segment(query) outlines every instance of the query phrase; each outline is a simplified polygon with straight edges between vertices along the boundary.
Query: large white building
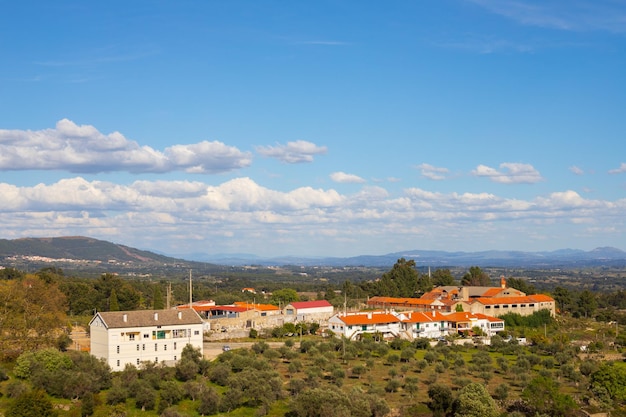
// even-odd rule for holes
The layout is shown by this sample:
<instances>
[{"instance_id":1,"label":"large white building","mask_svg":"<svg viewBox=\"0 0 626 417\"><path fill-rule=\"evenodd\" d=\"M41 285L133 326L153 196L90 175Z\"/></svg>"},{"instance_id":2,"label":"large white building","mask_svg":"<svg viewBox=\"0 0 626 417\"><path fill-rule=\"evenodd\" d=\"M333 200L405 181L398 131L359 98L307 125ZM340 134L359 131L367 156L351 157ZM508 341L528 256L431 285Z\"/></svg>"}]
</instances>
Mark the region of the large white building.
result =
<instances>
[{"instance_id":1,"label":"large white building","mask_svg":"<svg viewBox=\"0 0 626 417\"><path fill-rule=\"evenodd\" d=\"M139 367L142 362L147 361L172 365L180 359L181 352L186 345L190 344L202 352L203 346L203 322L199 315L192 309L185 310L148 310L109 312L100 312L95 315L90 322L90 336L91 354L106 361L113 371L121 371L128 363Z\"/></svg>"}]
</instances>

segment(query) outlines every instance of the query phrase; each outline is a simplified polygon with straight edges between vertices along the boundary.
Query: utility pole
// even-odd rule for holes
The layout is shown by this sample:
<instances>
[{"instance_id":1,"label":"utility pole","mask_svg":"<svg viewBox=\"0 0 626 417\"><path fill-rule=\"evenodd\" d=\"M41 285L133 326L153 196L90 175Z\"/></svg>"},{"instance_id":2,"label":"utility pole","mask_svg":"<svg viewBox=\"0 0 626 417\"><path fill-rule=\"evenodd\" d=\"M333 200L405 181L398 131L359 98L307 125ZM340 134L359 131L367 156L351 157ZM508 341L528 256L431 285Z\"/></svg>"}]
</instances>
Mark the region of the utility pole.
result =
<instances>
[{"instance_id":1,"label":"utility pole","mask_svg":"<svg viewBox=\"0 0 626 417\"><path fill-rule=\"evenodd\" d=\"M192 293L193 289L192 284L192 271L190 268L189 275L189 307L191 310L193 302L192 299Z\"/></svg>"}]
</instances>

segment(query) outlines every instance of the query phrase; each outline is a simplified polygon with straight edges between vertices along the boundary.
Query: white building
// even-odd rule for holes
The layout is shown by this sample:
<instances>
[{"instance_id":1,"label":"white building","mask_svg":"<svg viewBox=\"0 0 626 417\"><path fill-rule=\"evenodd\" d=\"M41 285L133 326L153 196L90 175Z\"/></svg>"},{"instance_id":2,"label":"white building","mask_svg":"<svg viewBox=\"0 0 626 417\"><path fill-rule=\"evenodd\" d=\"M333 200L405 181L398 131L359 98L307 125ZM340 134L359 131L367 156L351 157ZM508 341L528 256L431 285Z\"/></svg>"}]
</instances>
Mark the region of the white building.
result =
<instances>
[{"instance_id":1,"label":"white building","mask_svg":"<svg viewBox=\"0 0 626 417\"><path fill-rule=\"evenodd\" d=\"M333 315L334 311L332 304L325 300L316 300L312 301L293 302L285 306L283 310L283 314L286 322L301 322L310 321L308 322L326 321Z\"/></svg>"},{"instance_id":2,"label":"white building","mask_svg":"<svg viewBox=\"0 0 626 417\"><path fill-rule=\"evenodd\" d=\"M100 312L95 315L90 322L90 336L91 354L106 361L114 372L123 370L126 364L140 366L142 362L147 361L171 365L180 359L181 352L186 345L190 344L202 352L203 346L203 323L199 315L192 309L185 310L147 310L112 312Z\"/></svg>"},{"instance_id":3,"label":"white building","mask_svg":"<svg viewBox=\"0 0 626 417\"><path fill-rule=\"evenodd\" d=\"M505 326L504 320L498 318L478 313L455 312L447 315L451 334L466 334L471 335L474 328L478 328L486 335L490 337L504 330Z\"/></svg>"},{"instance_id":4,"label":"white building","mask_svg":"<svg viewBox=\"0 0 626 417\"><path fill-rule=\"evenodd\" d=\"M446 336L449 334L450 324L446 315L438 311L432 311L430 312L405 312L398 315L402 323L401 327L404 333L403 337L407 337L411 340L418 338L428 338L432 339Z\"/></svg>"},{"instance_id":5,"label":"white building","mask_svg":"<svg viewBox=\"0 0 626 417\"><path fill-rule=\"evenodd\" d=\"M349 339L358 339L363 333L378 334L385 338L399 337L401 326L400 319L394 315L390 313L379 311L371 311L373 312L343 313L337 314L331 317L328 321L329 330L338 335L342 335Z\"/></svg>"}]
</instances>

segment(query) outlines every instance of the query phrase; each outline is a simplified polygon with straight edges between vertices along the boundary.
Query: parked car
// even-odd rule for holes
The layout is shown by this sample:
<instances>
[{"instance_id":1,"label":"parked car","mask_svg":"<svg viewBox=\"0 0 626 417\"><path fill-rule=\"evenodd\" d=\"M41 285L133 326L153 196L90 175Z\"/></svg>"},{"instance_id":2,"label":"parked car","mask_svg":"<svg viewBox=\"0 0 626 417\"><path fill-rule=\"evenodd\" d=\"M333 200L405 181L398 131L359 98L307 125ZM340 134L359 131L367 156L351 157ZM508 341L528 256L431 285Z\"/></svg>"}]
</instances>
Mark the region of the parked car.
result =
<instances>
[{"instance_id":1,"label":"parked car","mask_svg":"<svg viewBox=\"0 0 626 417\"><path fill-rule=\"evenodd\" d=\"M223 351L226 352L231 350L231 347L228 345L224 345L222 348Z\"/></svg>"}]
</instances>

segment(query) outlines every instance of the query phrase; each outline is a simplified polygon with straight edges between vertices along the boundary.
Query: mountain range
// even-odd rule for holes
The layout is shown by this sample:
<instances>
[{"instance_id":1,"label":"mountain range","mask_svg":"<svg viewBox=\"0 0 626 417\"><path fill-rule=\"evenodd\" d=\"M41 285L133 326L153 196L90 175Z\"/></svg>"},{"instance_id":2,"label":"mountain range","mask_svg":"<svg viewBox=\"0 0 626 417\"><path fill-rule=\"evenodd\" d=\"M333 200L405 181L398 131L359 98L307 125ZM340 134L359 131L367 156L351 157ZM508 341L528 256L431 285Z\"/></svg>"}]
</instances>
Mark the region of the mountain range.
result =
<instances>
[{"instance_id":1,"label":"mountain range","mask_svg":"<svg viewBox=\"0 0 626 417\"><path fill-rule=\"evenodd\" d=\"M291 256L268 258L263 258L248 254L221 254L213 255L198 253L194 254L166 255L87 237L76 236L72 237L28 238L10 240L0 239L0 263L9 264L19 259L24 263L29 260L36 263L57 262L62 259L66 262L91 262L96 264L138 266L178 265L184 267L202 264L208 264L234 266L253 265L265 266L276 265L324 266L335 267L352 266L375 267L389 267L401 258L414 260L418 266L435 268L460 266L525 267L547 268L562 267L626 267L626 252L613 247L601 247L588 251L573 249L533 252L496 250L475 252L455 252L424 250L410 250L379 255L364 255L352 257L320 257L316 258Z\"/></svg>"}]
</instances>

